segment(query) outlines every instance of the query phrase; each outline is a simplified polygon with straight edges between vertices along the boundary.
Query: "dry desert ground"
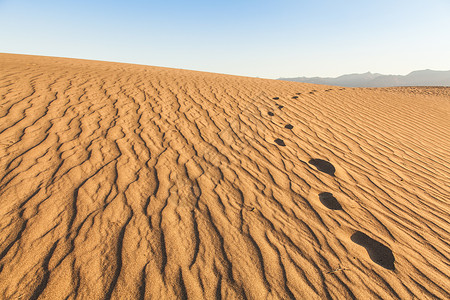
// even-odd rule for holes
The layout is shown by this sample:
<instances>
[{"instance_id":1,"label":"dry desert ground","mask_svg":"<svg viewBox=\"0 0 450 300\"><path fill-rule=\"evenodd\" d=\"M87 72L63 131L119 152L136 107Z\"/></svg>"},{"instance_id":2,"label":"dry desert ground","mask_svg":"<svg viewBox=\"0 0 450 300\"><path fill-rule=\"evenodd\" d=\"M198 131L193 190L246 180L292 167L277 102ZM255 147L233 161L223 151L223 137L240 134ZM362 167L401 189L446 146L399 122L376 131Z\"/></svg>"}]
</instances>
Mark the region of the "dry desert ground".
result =
<instances>
[{"instance_id":1,"label":"dry desert ground","mask_svg":"<svg viewBox=\"0 0 450 300\"><path fill-rule=\"evenodd\" d=\"M71 59L7 54L0 55L0 299L450 299L450 88L342 88L147 66Z\"/></svg>"}]
</instances>

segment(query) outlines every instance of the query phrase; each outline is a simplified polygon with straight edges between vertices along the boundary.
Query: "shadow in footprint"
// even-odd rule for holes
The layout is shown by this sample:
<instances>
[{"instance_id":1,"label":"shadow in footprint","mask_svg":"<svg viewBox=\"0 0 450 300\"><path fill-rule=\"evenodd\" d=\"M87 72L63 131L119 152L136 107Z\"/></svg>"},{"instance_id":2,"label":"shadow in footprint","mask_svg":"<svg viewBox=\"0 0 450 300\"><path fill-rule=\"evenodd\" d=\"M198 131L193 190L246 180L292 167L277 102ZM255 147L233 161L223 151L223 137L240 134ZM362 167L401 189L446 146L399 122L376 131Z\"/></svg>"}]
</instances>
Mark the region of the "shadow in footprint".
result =
<instances>
[{"instance_id":1,"label":"shadow in footprint","mask_svg":"<svg viewBox=\"0 0 450 300\"><path fill-rule=\"evenodd\" d=\"M292 99L298 99L298 96L293 96Z\"/></svg>"},{"instance_id":2,"label":"shadow in footprint","mask_svg":"<svg viewBox=\"0 0 450 300\"><path fill-rule=\"evenodd\" d=\"M335 171L335 167L329 162L321 159L312 159L308 162L313 165L320 171L328 174L332 176L334 176Z\"/></svg>"},{"instance_id":3,"label":"shadow in footprint","mask_svg":"<svg viewBox=\"0 0 450 300\"><path fill-rule=\"evenodd\" d=\"M271 99L275 100L279 100L279 97L274 97Z\"/></svg>"},{"instance_id":4,"label":"shadow in footprint","mask_svg":"<svg viewBox=\"0 0 450 300\"><path fill-rule=\"evenodd\" d=\"M319 199L322 204L329 209L334 210L343 210L342 206L340 204L337 200L333 195L333 194L328 192L324 192L319 194Z\"/></svg>"},{"instance_id":5,"label":"shadow in footprint","mask_svg":"<svg viewBox=\"0 0 450 300\"><path fill-rule=\"evenodd\" d=\"M289 124L288 124L284 126L286 127L284 128L289 129L293 129L293 125Z\"/></svg>"},{"instance_id":6,"label":"shadow in footprint","mask_svg":"<svg viewBox=\"0 0 450 300\"><path fill-rule=\"evenodd\" d=\"M285 106L279 105L278 108L281 109Z\"/></svg>"},{"instance_id":7,"label":"shadow in footprint","mask_svg":"<svg viewBox=\"0 0 450 300\"><path fill-rule=\"evenodd\" d=\"M274 116L274 113L272 112L268 112L269 117L270 116Z\"/></svg>"},{"instance_id":8,"label":"shadow in footprint","mask_svg":"<svg viewBox=\"0 0 450 300\"><path fill-rule=\"evenodd\" d=\"M275 142L276 143L280 146L286 146L286 145L283 140L279 139L276 139Z\"/></svg>"},{"instance_id":9,"label":"shadow in footprint","mask_svg":"<svg viewBox=\"0 0 450 300\"><path fill-rule=\"evenodd\" d=\"M385 268L391 270L395 270L394 263L395 259L391 250L387 247L381 243L371 238L365 234L359 231L358 231L351 236L351 240L357 244L364 247L368 253L372 261Z\"/></svg>"}]
</instances>

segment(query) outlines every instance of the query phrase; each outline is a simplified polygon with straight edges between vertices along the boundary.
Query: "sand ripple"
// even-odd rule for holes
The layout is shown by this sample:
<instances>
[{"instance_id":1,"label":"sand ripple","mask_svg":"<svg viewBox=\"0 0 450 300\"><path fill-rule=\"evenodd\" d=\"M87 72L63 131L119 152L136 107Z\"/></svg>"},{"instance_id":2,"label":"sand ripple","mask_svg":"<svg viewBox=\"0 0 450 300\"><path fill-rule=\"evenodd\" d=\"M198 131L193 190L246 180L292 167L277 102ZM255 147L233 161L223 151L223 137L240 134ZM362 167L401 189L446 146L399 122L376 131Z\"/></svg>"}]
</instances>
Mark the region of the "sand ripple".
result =
<instances>
[{"instance_id":1,"label":"sand ripple","mask_svg":"<svg viewBox=\"0 0 450 300\"><path fill-rule=\"evenodd\" d=\"M134 65L54 58L0 54L0 299L23 299L299 299L441 299L450 298L450 253L449 216L450 174L449 93L428 94L377 89L351 89Z\"/></svg>"}]
</instances>

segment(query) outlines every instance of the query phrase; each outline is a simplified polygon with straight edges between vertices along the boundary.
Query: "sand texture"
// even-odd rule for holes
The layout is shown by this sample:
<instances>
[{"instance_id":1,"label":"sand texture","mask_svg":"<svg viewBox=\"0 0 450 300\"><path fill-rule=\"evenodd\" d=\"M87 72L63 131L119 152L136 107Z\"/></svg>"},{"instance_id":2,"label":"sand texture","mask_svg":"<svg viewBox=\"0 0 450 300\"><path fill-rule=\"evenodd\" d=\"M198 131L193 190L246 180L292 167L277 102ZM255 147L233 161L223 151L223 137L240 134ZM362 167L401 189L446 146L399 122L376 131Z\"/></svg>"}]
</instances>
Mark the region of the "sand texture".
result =
<instances>
[{"instance_id":1,"label":"sand texture","mask_svg":"<svg viewBox=\"0 0 450 300\"><path fill-rule=\"evenodd\" d=\"M377 89L343 88L126 64L22 55L0 54L0 299L397 299L450 299L450 93L444 89Z\"/></svg>"}]
</instances>

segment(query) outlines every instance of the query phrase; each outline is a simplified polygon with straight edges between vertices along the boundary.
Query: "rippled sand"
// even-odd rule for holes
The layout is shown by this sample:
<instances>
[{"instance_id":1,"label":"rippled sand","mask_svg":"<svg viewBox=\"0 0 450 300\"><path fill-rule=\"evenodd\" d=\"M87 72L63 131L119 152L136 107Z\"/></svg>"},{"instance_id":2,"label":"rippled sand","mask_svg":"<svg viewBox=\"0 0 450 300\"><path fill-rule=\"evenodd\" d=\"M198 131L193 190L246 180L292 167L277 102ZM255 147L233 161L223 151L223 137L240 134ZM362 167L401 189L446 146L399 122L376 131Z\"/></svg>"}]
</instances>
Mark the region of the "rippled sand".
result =
<instances>
[{"instance_id":1,"label":"rippled sand","mask_svg":"<svg viewBox=\"0 0 450 300\"><path fill-rule=\"evenodd\" d=\"M136 65L22 55L0 54L0 298L5 299L298 299L450 299L450 163L450 89L424 88L378 89L342 88Z\"/></svg>"}]
</instances>

